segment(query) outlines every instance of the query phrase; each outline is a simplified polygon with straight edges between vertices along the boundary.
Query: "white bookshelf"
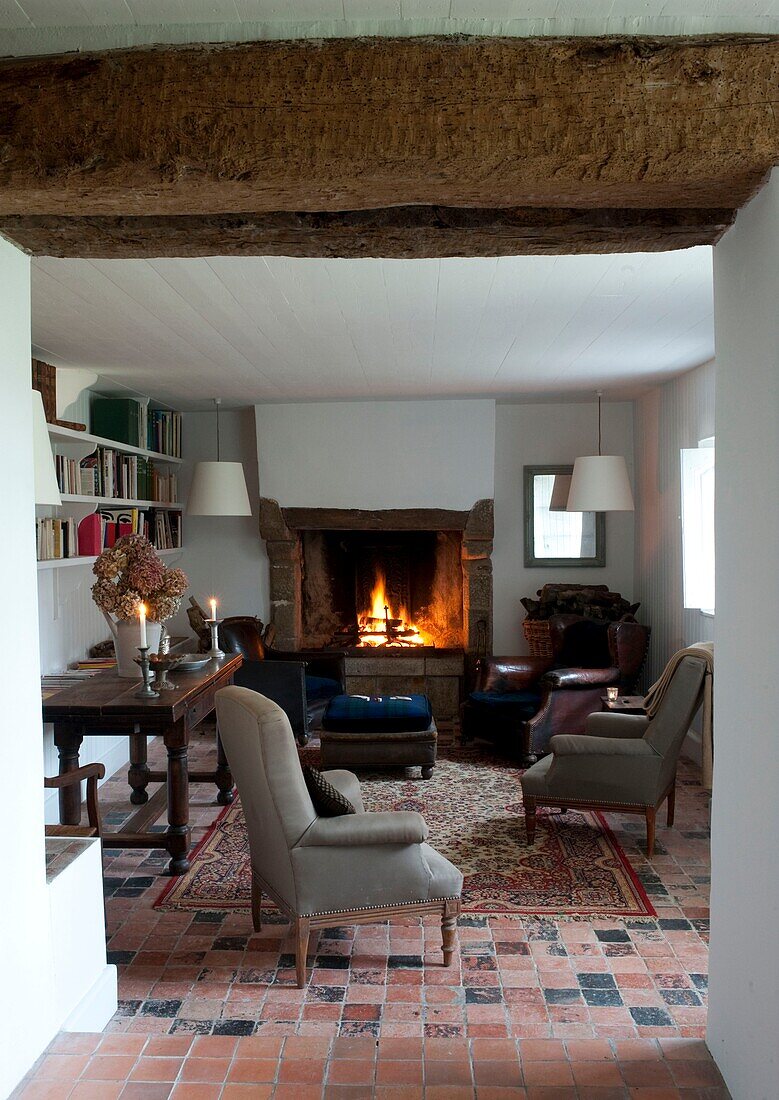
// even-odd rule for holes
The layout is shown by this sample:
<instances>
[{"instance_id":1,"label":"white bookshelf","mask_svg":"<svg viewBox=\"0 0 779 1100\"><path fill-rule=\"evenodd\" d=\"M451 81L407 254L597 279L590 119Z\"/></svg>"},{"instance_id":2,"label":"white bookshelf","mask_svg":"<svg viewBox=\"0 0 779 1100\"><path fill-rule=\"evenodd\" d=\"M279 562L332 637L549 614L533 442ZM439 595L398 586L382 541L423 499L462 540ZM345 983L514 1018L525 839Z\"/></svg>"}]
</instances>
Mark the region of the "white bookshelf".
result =
<instances>
[{"instance_id":1,"label":"white bookshelf","mask_svg":"<svg viewBox=\"0 0 779 1100\"><path fill-rule=\"evenodd\" d=\"M91 566L96 560L96 556L78 556L69 558L40 560L36 563L39 571L55 569L64 567L77 566ZM161 557L172 557L182 553L183 547L158 550L155 552Z\"/></svg>"},{"instance_id":2,"label":"white bookshelf","mask_svg":"<svg viewBox=\"0 0 779 1100\"><path fill-rule=\"evenodd\" d=\"M119 454L139 456L148 459L161 466L179 467L183 461L180 457L135 446L86 432L54 424L47 424L48 432L53 451L79 462L91 455L98 447L107 448ZM78 522L91 513L104 508L117 509L137 508L145 511L152 509L183 512L184 506L179 502L157 501L78 494L66 494L61 494L62 508L38 513L73 518ZM37 564L39 572L77 566L91 566L96 559L95 555L39 560ZM156 551L162 558L181 554L183 546Z\"/></svg>"},{"instance_id":3,"label":"white bookshelf","mask_svg":"<svg viewBox=\"0 0 779 1100\"><path fill-rule=\"evenodd\" d=\"M55 442L63 444L88 444L89 448L84 457L100 446L114 450L120 453L142 456L154 460L160 464L179 465L184 461L180 458L160 452L152 451L73 429L52 424L48 424L48 430L50 439Z\"/></svg>"},{"instance_id":4,"label":"white bookshelf","mask_svg":"<svg viewBox=\"0 0 779 1100\"><path fill-rule=\"evenodd\" d=\"M89 504L96 507L129 508L135 507L146 510L151 508L183 511L183 505L178 502L167 502L121 498L71 494L61 494L63 505L67 503L82 504Z\"/></svg>"}]
</instances>

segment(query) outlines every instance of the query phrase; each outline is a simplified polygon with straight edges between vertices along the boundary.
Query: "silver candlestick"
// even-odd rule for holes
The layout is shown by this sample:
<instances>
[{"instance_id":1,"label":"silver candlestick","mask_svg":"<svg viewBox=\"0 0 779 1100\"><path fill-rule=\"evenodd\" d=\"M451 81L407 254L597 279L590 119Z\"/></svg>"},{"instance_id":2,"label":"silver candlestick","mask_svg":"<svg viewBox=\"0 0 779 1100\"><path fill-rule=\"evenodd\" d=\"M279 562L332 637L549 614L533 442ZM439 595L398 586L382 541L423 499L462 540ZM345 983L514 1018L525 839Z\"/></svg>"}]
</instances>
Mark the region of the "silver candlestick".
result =
<instances>
[{"instance_id":1,"label":"silver candlestick","mask_svg":"<svg viewBox=\"0 0 779 1100\"><path fill-rule=\"evenodd\" d=\"M135 697L149 699L158 698L160 693L152 688L152 681L154 674L151 670L149 656L149 646L138 646L138 650L140 657L134 659L141 669L143 680L143 687L135 693Z\"/></svg>"},{"instance_id":2,"label":"silver candlestick","mask_svg":"<svg viewBox=\"0 0 779 1100\"><path fill-rule=\"evenodd\" d=\"M224 652L219 648L218 641L218 628L223 620L214 618L205 620L210 629L211 635L211 647L207 654L211 659L220 659L225 656Z\"/></svg>"}]
</instances>

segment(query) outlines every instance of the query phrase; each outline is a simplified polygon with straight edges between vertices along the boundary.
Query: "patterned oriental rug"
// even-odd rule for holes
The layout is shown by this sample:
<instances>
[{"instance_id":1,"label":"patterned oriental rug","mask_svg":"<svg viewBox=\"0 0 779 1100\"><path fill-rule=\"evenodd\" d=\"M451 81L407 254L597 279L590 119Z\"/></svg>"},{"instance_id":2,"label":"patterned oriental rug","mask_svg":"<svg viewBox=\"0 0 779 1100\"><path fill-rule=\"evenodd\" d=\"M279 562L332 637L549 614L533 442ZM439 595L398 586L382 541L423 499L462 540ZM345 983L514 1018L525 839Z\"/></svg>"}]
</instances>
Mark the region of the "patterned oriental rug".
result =
<instances>
[{"instance_id":1,"label":"patterned oriental rug","mask_svg":"<svg viewBox=\"0 0 779 1100\"><path fill-rule=\"evenodd\" d=\"M536 844L529 848L526 843L520 780L521 770L475 747L445 749L429 781L401 777L397 772L361 773L363 798L367 810L416 810L424 815L430 830L429 842L464 872L463 912L498 915L583 916L655 916L654 910L629 861L601 814L570 810L564 815L539 809ZM155 907L167 910L250 909L250 868L248 844L240 802L237 798L219 817L191 857L191 870L167 884ZM318 763L318 751L309 747L300 753L305 762ZM264 898L264 909L273 907Z\"/></svg>"}]
</instances>

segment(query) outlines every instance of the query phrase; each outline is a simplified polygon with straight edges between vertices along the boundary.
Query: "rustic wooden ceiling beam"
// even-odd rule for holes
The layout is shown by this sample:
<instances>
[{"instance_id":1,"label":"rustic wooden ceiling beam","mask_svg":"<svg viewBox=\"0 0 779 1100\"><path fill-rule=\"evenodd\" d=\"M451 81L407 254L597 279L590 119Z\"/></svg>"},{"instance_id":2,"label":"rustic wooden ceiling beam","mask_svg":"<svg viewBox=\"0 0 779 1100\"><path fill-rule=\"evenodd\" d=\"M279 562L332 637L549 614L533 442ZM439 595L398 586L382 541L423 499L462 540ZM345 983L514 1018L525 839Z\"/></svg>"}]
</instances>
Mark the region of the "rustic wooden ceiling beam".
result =
<instances>
[{"instance_id":1,"label":"rustic wooden ceiling beam","mask_svg":"<svg viewBox=\"0 0 779 1100\"><path fill-rule=\"evenodd\" d=\"M695 38L443 38L327 40L132 49L105 53L0 60L0 214L69 216L190 215L373 209L412 204L486 208L530 206L622 209L737 208L753 194L779 156L776 103L779 80L779 38L733 35Z\"/></svg>"},{"instance_id":2,"label":"rustic wooden ceiling beam","mask_svg":"<svg viewBox=\"0 0 779 1100\"><path fill-rule=\"evenodd\" d=\"M402 258L658 251L715 243L733 220L735 211L711 209L651 210L592 210L533 208L502 210L411 206L368 211L326 212L278 212L260 215L222 215L126 217L64 217L53 215L0 216L0 232L32 254L61 257L128 258L270 255L321 257L373 257Z\"/></svg>"}]
</instances>

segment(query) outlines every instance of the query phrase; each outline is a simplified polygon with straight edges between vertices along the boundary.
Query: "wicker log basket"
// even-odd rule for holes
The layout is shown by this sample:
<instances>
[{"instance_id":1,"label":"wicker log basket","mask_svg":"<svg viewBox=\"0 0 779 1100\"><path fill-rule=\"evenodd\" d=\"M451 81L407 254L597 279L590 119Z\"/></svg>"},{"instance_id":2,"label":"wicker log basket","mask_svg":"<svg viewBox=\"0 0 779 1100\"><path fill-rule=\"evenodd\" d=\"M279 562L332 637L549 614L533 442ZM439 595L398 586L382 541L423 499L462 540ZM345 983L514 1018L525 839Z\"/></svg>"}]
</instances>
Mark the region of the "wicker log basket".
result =
<instances>
[{"instance_id":1,"label":"wicker log basket","mask_svg":"<svg viewBox=\"0 0 779 1100\"><path fill-rule=\"evenodd\" d=\"M526 618L523 622L523 631L532 657L553 657L553 651L549 625L549 620L544 620Z\"/></svg>"}]
</instances>

